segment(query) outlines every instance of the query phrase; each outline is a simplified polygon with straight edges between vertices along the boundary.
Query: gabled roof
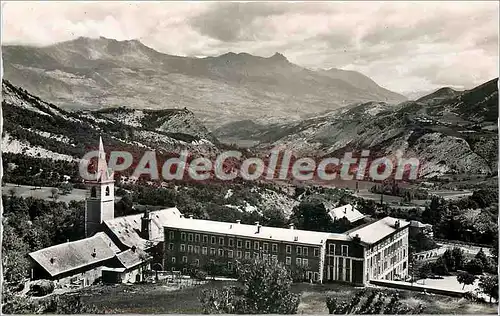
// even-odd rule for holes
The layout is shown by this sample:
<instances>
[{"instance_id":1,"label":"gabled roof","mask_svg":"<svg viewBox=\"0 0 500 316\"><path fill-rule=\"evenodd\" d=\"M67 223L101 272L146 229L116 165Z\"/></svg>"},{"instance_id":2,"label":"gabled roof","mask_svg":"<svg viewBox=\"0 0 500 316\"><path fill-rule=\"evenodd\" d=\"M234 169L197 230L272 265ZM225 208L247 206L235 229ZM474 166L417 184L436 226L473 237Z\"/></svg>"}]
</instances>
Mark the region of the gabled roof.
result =
<instances>
[{"instance_id":1,"label":"gabled roof","mask_svg":"<svg viewBox=\"0 0 500 316\"><path fill-rule=\"evenodd\" d=\"M152 259L152 257L147 254L143 251L139 249L135 249L135 251L131 249L122 252L116 255L116 256L118 260L122 265L125 269L129 269Z\"/></svg>"},{"instance_id":2,"label":"gabled roof","mask_svg":"<svg viewBox=\"0 0 500 316\"><path fill-rule=\"evenodd\" d=\"M135 247L141 249L147 249L150 243L145 239L141 238L140 234L141 228L141 219L144 214L133 214L135 215L124 216L104 221L104 223L115 237L124 245L129 248ZM152 243L154 244L164 240L163 227L170 222L180 219L181 212L175 207L156 211L153 211L149 213L151 221L151 229Z\"/></svg>"},{"instance_id":3,"label":"gabled roof","mask_svg":"<svg viewBox=\"0 0 500 316\"><path fill-rule=\"evenodd\" d=\"M386 217L370 224L359 227L349 231L348 235L352 237L358 236L363 243L370 244L374 244L402 228L411 225L408 221L391 217ZM399 222L399 227L396 227L396 222L400 221Z\"/></svg>"},{"instance_id":4,"label":"gabled roof","mask_svg":"<svg viewBox=\"0 0 500 316\"><path fill-rule=\"evenodd\" d=\"M333 219L332 220L338 219L345 218L350 222L352 223L362 219L366 216L360 212L356 209L350 204L349 204L335 208L329 208L326 204L325 207L327 208L329 216Z\"/></svg>"},{"instance_id":5,"label":"gabled roof","mask_svg":"<svg viewBox=\"0 0 500 316\"><path fill-rule=\"evenodd\" d=\"M230 235L263 239L270 241L317 245L325 243L327 239L343 240L347 241L352 239L348 235L323 232L318 232L286 228L281 228L262 226L258 229L258 225L251 225L236 223L214 221L186 218L181 218L176 221L173 221L164 226L172 228L225 235Z\"/></svg>"},{"instance_id":6,"label":"gabled roof","mask_svg":"<svg viewBox=\"0 0 500 316\"><path fill-rule=\"evenodd\" d=\"M100 262L103 262L114 257L120 250L105 233L100 232L91 237L76 241L64 243L46 248L30 253L29 256L43 268L53 277L79 268Z\"/></svg>"}]
</instances>

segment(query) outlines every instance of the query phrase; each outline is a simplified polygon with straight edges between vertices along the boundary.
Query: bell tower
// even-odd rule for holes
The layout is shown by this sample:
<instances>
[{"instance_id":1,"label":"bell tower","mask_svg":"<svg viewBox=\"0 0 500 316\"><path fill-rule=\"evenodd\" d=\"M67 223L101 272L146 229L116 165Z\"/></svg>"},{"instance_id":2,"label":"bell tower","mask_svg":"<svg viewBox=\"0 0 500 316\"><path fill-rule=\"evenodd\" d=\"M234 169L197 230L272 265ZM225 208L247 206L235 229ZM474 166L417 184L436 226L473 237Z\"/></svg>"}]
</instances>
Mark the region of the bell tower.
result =
<instances>
[{"instance_id":1,"label":"bell tower","mask_svg":"<svg viewBox=\"0 0 500 316\"><path fill-rule=\"evenodd\" d=\"M102 138L100 138L96 176L96 180L86 182L90 189L90 196L86 199L85 222L85 236L90 237L101 230L101 225L103 221L115 218L114 217L114 179L112 170L107 167L106 158Z\"/></svg>"}]
</instances>

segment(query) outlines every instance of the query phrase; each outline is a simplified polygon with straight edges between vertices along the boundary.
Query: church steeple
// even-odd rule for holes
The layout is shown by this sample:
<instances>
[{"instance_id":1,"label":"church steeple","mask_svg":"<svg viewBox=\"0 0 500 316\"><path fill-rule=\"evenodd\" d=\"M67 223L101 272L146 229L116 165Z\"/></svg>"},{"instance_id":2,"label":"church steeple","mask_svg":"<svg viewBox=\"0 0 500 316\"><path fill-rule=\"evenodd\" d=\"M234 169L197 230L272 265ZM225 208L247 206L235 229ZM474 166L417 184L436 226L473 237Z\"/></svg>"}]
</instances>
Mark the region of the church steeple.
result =
<instances>
[{"instance_id":1,"label":"church steeple","mask_svg":"<svg viewBox=\"0 0 500 316\"><path fill-rule=\"evenodd\" d=\"M101 230L102 222L114 218L114 180L113 171L107 166L106 155L101 137L100 136L99 145L98 158L96 172L97 177L95 181L89 181L88 184L90 187L90 197L86 199L85 226L85 233L86 237L89 237Z\"/></svg>"}]
</instances>

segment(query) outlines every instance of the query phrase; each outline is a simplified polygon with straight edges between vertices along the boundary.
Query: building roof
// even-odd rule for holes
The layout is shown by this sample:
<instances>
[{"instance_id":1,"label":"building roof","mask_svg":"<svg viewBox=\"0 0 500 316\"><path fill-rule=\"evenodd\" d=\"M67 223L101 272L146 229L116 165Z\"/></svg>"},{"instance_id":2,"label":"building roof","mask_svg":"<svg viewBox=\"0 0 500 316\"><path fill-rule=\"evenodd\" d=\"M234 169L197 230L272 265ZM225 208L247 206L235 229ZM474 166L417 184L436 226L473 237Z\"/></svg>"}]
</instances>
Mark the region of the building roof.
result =
<instances>
[{"instance_id":1,"label":"building roof","mask_svg":"<svg viewBox=\"0 0 500 316\"><path fill-rule=\"evenodd\" d=\"M112 258L120 251L117 247L106 234L100 232L91 237L76 241L64 243L46 248L30 253L28 255L52 276L56 276L79 268L107 260Z\"/></svg>"},{"instance_id":2,"label":"building roof","mask_svg":"<svg viewBox=\"0 0 500 316\"><path fill-rule=\"evenodd\" d=\"M386 217L370 224L359 227L348 232L348 235L352 237L358 236L361 240L363 242L367 244L374 244L400 229L411 224L407 221L391 217ZM399 228L396 228L396 222L399 221Z\"/></svg>"},{"instance_id":3,"label":"building roof","mask_svg":"<svg viewBox=\"0 0 500 316\"><path fill-rule=\"evenodd\" d=\"M141 219L144 214L135 214L133 215L119 217L104 221L104 224L108 227L112 234L116 236L123 245L130 248L134 247L141 249L147 249L149 244L146 239L141 238L140 234L141 228ZM176 207L155 211L149 213L151 220L151 240L153 244L157 243L164 240L163 226L172 221L179 219L181 214L179 210Z\"/></svg>"},{"instance_id":4,"label":"building roof","mask_svg":"<svg viewBox=\"0 0 500 316\"><path fill-rule=\"evenodd\" d=\"M144 262L149 261L152 257L148 255L143 251L139 249L131 250L133 249L129 249L127 250L122 252L116 255L118 261L122 264L125 269L129 269L134 267Z\"/></svg>"},{"instance_id":5,"label":"building roof","mask_svg":"<svg viewBox=\"0 0 500 316\"><path fill-rule=\"evenodd\" d=\"M366 216L360 212L351 205L352 204L348 204L335 208L330 208L329 206L325 205L326 206L329 213L328 213L332 219L333 220L337 219L345 218L350 222L352 223L362 219Z\"/></svg>"},{"instance_id":6,"label":"building roof","mask_svg":"<svg viewBox=\"0 0 500 316\"><path fill-rule=\"evenodd\" d=\"M172 221L166 224L165 227L172 228L225 235L232 235L244 237L257 238L271 241L275 241L306 244L315 245L322 245L327 239L344 240L352 240L352 238L345 234L339 234L323 232L317 232L287 228L280 228L261 226L258 230L258 224L250 225L237 223L223 222L186 218L181 218L176 221Z\"/></svg>"},{"instance_id":7,"label":"building roof","mask_svg":"<svg viewBox=\"0 0 500 316\"><path fill-rule=\"evenodd\" d=\"M412 227L421 228L433 227L432 226L431 224L425 224L419 221L414 220L410 221L410 223L411 228Z\"/></svg>"}]
</instances>

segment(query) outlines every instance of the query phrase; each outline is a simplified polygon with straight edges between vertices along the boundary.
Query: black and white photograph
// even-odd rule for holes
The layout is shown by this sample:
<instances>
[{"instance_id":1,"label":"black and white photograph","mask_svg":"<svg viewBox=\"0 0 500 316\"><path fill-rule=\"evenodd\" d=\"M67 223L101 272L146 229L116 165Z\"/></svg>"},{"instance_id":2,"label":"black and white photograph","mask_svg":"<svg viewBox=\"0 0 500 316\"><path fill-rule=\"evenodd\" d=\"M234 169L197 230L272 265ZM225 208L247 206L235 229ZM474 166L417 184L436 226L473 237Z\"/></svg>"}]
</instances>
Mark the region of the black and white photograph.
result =
<instances>
[{"instance_id":1,"label":"black and white photograph","mask_svg":"<svg viewBox=\"0 0 500 316\"><path fill-rule=\"evenodd\" d=\"M499 1L254 1L1 1L1 72L2 82L1 131L1 314L394 314L498 314L499 136Z\"/></svg>"}]
</instances>

